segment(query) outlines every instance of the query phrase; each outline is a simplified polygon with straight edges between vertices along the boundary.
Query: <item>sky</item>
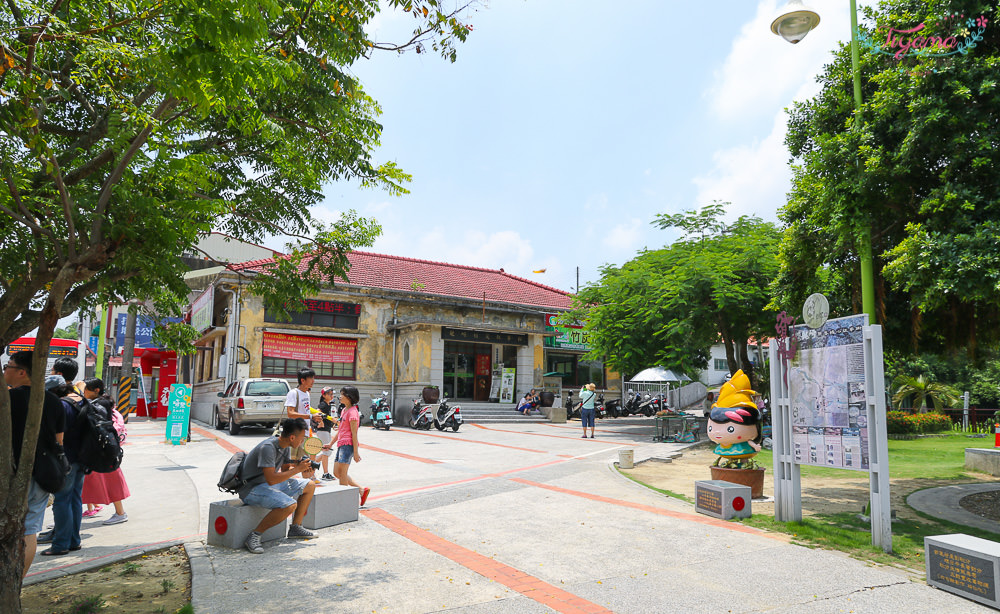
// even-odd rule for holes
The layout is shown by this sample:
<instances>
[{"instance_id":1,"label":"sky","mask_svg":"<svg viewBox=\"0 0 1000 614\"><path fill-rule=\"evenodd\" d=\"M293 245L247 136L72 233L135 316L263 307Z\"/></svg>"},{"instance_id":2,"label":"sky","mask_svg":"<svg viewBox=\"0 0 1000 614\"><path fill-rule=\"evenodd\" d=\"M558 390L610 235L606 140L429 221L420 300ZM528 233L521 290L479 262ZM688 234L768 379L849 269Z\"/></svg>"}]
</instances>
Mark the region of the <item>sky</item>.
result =
<instances>
[{"instance_id":1,"label":"sky","mask_svg":"<svg viewBox=\"0 0 1000 614\"><path fill-rule=\"evenodd\" d=\"M341 181L325 187L325 199L312 209L315 217L331 222L349 208L378 221L384 231L368 251L457 264L497 269L570 292L581 286L598 280L603 264L622 265L644 248L656 249L672 242L678 235L650 225L658 213L681 213L719 200L730 202L728 220L749 213L774 222L790 185L789 155L784 145L787 106L819 92L815 79L838 42L850 38L849 4L844 0L811 0L822 23L796 46L771 33L769 25L783 3L776 0L716 0L712 1L636 0L615 3L580 0L493 0L465 18L474 28L453 64L435 54L379 52L351 67L365 90L381 104L383 132L376 161L393 161L413 176L408 195L394 196ZM379 42L406 40L415 22L407 13L379 14L369 33ZM285 240L274 236L267 245L280 250Z\"/></svg>"}]
</instances>

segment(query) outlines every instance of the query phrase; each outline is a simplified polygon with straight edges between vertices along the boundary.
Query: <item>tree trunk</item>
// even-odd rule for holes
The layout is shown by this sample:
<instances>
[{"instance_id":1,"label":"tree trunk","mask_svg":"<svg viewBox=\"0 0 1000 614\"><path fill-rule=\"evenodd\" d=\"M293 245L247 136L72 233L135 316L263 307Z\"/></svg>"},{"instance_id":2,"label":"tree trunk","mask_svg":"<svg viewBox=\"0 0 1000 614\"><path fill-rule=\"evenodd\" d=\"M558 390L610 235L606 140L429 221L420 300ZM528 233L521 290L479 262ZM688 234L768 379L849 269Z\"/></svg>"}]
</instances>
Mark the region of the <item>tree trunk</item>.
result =
<instances>
[{"instance_id":1,"label":"tree trunk","mask_svg":"<svg viewBox=\"0 0 1000 614\"><path fill-rule=\"evenodd\" d=\"M725 319L720 314L719 321L720 332L725 350L727 359L727 365L731 376L735 373L737 364L736 355L734 348L734 341L732 337L731 329Z\"/></svg>"},{"instance_id":2,"label":"tree trunk","mask_svg":"<svg viewBox=\"0 0 1000 614\"><path fill-rule=\"evenodd\" d=\"M24 542L23 538L25 509L23 505L19 506L5 505L0 514L0 555L5 563L0 565L0 612L16 614L21 612L20 593L21 592L24 554Z\"/></svg>"},{"instance_id":3,"label":"tree trunk","mask_svg":"<svg viewBox=\"0 0 1000 614\"><path fill-rule=\"evenodd\" d=\"M741 364L745 374L750 378L751 389L756 390L755 386L757 382L753 364L750 360L747 348L748 344L747 340L744 339L739 342Z\"/></svg>"}]
</instances>

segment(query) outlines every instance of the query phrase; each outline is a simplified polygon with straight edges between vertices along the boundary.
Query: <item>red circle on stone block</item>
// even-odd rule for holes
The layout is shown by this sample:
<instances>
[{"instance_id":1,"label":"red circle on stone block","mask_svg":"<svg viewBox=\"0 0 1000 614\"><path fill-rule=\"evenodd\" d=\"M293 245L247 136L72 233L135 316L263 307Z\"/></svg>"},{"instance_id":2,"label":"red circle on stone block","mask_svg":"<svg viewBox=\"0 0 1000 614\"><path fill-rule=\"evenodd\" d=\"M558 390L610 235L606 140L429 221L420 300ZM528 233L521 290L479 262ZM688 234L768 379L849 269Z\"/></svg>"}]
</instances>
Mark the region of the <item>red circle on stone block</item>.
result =
<instances>
[{"instance_id":1,"label":"red circle on stone block","mask_svg":"<svg viewBox=\"0 0 1000 614\"><path fill-rule=\"evenodd\" d=\"M735 497L732 502L733 509L737 511L741 511L745 506L745 500L741 497Z\"/></svg>"},{"instance_id":2,"label":"red circle on stone block","mask_svg":"<svg viewBox=\"0 0 1000 614\"><path fill-rule=\"evenodd\" d=\"M220 516L216 518L214 523L214 527L217 534L223 535L227 532L228 528L228 524L224 516Z\"/></svg>"}]
</instances>

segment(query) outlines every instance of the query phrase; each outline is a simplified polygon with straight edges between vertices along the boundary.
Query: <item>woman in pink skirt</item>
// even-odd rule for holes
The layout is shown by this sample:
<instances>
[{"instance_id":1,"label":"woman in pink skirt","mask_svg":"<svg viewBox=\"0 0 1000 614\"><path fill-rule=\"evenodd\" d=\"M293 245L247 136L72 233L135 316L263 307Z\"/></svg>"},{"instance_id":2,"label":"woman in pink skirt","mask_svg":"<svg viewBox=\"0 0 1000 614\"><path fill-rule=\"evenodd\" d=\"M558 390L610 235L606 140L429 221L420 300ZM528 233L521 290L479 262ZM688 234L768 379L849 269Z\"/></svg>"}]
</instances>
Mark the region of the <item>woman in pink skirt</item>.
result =
<instances>
[{"instance_id":1,"label":"woman in pink skirt","mask_svg":"<svg viewBox=\"0 0 1000 614\"><path fill-rule=\"evenodd\" d=\"M102 473L92 472L86 475L82 492L82 502L88 505L88 510L83 515L89 517L96 515L103 505L113 504L116 512L109 518L103 522L104 526L125 523L128 519L121 501L131 495L121 469L117 468L113 473ZM113 403L109 397L100 395L104 392L101 380L86 380L86 386L83 393L94 405L106 409L111 420Z\"/></svg>"}]
</instances>

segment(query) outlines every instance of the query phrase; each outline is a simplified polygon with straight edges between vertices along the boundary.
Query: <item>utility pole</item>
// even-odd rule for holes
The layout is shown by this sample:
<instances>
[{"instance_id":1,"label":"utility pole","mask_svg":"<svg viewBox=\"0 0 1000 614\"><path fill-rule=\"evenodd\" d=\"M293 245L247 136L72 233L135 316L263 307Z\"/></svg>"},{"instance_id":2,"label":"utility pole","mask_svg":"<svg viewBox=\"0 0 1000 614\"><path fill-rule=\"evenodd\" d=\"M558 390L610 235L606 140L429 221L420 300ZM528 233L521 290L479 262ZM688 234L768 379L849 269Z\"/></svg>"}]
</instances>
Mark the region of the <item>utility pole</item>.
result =
<instances>
[{"instance_id":1,"label":"utility pole","mask_svg":"<svg viewBox=\"0 0 1000 614\"><path fill-rule=\"evenodd\" d=\"M125 334L123 345L122 365L120 373L118 392L118 409L126 423L133 408L131 402L132 375L133 371L132 367L135 344L136 314L138 307L134 301L129 301Z\"/></svg>"}]
</instances>

